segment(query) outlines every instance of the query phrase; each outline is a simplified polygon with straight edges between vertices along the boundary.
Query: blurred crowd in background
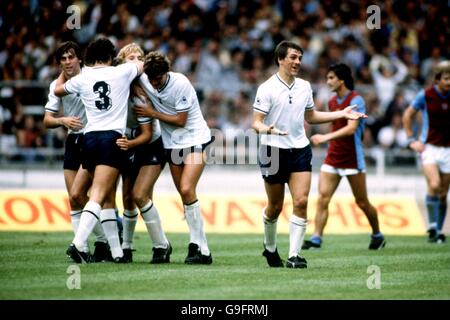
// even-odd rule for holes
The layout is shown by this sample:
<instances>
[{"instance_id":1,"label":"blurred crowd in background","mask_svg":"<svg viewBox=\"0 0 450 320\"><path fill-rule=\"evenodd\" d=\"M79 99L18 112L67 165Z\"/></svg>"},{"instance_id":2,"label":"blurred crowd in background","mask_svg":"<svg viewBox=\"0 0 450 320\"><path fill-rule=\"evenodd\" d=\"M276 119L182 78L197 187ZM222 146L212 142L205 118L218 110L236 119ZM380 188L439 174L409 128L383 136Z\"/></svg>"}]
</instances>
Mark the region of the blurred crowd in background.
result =
<instances>
[{"instance_id":1,"label":"blurred crowd in background","mask_svg":"<svg viewBox=\"0 0 450 320\"><path fill-rule=\"evenodd\" d=\"M55 49L63 41L74 40L84 49L93 38L101 35L109 37L119 49L128 43L137 42L145 51L160 50L171 58L173 70L189 76L197 90L203 113L210 127L226 132L226 137L232 139L250 128L252 119L252 106L257 87L276 71L272 55L276 44L283 40L297 41L304 50L300 77L312 82L316 106L320 110L326 110L328 101L332 94L326 86L326 69L334 63L343 62L352 67L357 89L366 100L368 117L364 141L366 146L381 146L387 148L404 147L406 138L402 130L401 116L403 111L423 86L433 84L432 71L435 64L450 57L450 2L444 0L392 1L326 0L154 0L150 1L130 0L103 1L97 0L66 1L34 0L0 1L0 113L0 157L12 148L63 147L65 135L64 129L52 130L51 135L43 126L42 121L49 83L58 76L59 70L54 60ZM380 14L379 28L368 29L367 21L374 11L368 13L367 8L374 4L378 6ZM67 23L74 11L66 12L69 5L76 5L81 14L80 28L71 29L71 24ZM308 135L329 130L327 125L307 127ZM13 80L34 80L17 82Z\"/></svg>"}]
</instances>

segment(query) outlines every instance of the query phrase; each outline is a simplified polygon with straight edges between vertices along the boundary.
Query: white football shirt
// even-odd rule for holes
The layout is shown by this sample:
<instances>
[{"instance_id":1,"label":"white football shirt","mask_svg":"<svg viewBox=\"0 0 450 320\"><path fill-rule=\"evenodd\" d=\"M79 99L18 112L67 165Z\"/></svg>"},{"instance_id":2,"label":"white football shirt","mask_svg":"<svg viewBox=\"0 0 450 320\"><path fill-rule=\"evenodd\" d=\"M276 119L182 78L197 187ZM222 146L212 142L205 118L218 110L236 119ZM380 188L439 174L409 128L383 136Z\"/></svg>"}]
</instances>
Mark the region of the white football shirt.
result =
<instances>
[{"instance_id":1,"label":"white football shirt","mask_svg":"<svg viewBox=\"0 0 450 320\"><path fill-rule=\"evenodd\" d=\"M182 112L188 112L186 124L182 128L171 124L160 121L161 131L164 147L167 149L179 149L204 144L211 140L211 132L206 122L203 117L195 90L187 77L180 73L168 72L167 80L164 86L159 90L153 88L150 83L146 74L142 74L139 80L141 86L151 100L156 110L162 113L173 115Z\"/></svg>"},{"instance_id":2,"label":"white football shirt","mask_svg":"<svg viewBox=\"0 0 450 320\"><path fill-rule=\"evenodd\" d=\"M86 108L86 113L88 122L86 127L85 132L100 131L107 131L112 130L124 134L126 129L128 99L130 91L130 85L133 80L138 74L138 66L133 63L126 63L121 65L113 67L114 66L94 67L88 68L80 74L70 79L65 83L64 88L67 93L79 93L82 100Z\"/></svg>"},{"instance_id":3,"label":"white football shirt","mask_svg":"<svg viewBox=\"0 0 450 320\"><path fill-rule=\"evenodd\" d=\"M264 123L268 125L275 124L275 127L282 131L286 131L289 133L285 136L261 134L261 143L267 145L285 149L294 148L302 148L308 145L309 141L305 134L304 123L304 116L305 110L310 110L314 108L311 86L309 82L296 77L294 81L290 86L280 78L278 74L275 74L259 86L257 92L253 106L254 111L265 114Z\"/></svg>"},{"instance_id":4,"label":"white football shirt","mask_svg":"<svg viewBox=\"0 0 450 320\"><path fill-rule=\"evenodd\" d=\"M145 124L152 123L152 137L149 143L151 143L158 139L161 135L161 131L158 119L153 119L149 117L138 117L133 108L136 105L145 105L145 99L138 97L134 97L128 101L128 107L127 128L126 130L128 139L132 139L136 137L135 133L140 124Z\"/></svg>"},{"instance_id":5,"label":"white football shirt","mask_svg":"<svg viewBox=\"0 0 450 320\"><path fill-rule=\"evenodd\" d=\"M70 94L65 96L61 98L54 95L54 91L56 84L56 79L49 86L48 100L45 106L45 111L53 113L58 113L61 107L63 108L63 113L65 117L78 117L83 124L83 128L79 130L68 129L68 134L75 133L83 133L87 122L86 114L84 105L81 100L78 94Z\"/></svg>"}]
</instances>

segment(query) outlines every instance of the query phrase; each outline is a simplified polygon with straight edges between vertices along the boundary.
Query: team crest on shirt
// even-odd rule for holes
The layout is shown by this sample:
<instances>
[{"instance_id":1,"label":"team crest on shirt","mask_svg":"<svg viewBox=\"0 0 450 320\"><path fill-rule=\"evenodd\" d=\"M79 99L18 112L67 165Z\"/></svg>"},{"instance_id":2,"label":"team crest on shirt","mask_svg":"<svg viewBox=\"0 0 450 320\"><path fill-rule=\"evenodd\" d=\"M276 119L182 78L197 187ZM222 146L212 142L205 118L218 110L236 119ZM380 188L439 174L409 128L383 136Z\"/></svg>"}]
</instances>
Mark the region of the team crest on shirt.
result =
<instances>
[{"instance_id":1,"label":"team crest on shirt","mask_svg":"<svg viewBox=\"0 0 450 320\"><path fill-rule=\"evenodd\" d=\"M447 103L443 103L441 106L443 110L447 110L448 108L448 104Z\"/></svg>"},{"instance_id":2,"label":"team crest on shirt","mask_svg":"<svg viewBox=\"0 0 450 320\"><path fill-rule=\"evenodd\" d=\"M182 105L183 104L187 104L187 100L186 96L183 96L181 100Z\"/></svg>"}]
</instances>

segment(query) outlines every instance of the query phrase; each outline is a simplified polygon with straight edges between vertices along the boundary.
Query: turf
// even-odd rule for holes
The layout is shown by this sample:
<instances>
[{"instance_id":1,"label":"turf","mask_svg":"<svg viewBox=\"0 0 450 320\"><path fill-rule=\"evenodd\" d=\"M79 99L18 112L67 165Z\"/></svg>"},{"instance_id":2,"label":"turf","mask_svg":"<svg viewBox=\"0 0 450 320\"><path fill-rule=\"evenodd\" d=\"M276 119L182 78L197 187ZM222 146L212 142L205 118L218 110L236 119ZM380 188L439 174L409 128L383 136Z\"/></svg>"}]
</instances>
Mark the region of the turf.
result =
<instances>
[{"instance_id":1,"label":"turf","mask_svg":"<svg viewBox=\"0 0 450 320\"><path fill-rule=\"evenodd\" d=\"M183 263L187 252L188 234L167 234L174 248L170 264L160 265L150 265L151 245L146 233L136 233L135 241L134 263L124 265L105 263L80 265L81 289L69 290L65 284L72 274L67 269L72 265L65 255L65 251L72 238L72 233L50 233L0 232L0 299L104 299L217 300L280 299L289 300L312 299L450 299L450 252L448 243L439 245L426 243L426 237L387 236L387 247L379 251L367 251L369 235L326 236L323 249L303 252L308 262L308 269L269 268L262 256L262 235L233 235L209 234L208 239L214 261L210 266L188 266ZM368 289L367 282L372 273L368 273L368 268L371 264L380 267L380 289ZM279 251L284 259L288 249L288 235L279 235Z\"/></svg>"}]
</instances>

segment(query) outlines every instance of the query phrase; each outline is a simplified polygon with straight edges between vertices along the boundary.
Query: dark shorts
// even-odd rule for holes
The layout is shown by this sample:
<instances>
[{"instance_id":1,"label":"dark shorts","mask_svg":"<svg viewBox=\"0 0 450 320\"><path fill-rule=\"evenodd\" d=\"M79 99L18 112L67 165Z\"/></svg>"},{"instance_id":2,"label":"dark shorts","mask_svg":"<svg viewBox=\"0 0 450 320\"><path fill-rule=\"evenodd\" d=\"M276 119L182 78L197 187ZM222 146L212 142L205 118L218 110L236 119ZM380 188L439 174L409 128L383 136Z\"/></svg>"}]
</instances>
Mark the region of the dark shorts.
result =
<instances>
[{"instance_id":1,"label":"dark shorts","mask_svg":"<svg viewBox=\"0 0 450 320\"><path fill-rule=\"evenodd\" d=\"M261 145L259 149L258 162L264 180L269 184L288 183L291 172L312 172L312 167L311 163L312 157L312 153L310 145L303 148L282 149L265 145Z\"/></svg>"},{"instance_id":2,"label":"dark shorts","mask_svg":"<svg viewBox=\"0 0 450 320\"><path fill-rule=\"evenodd\" d=\"M68 134L65 143L64 161L63 166L64 170L69 170L78 171L82 162L82 147L84 135L82 134Z\"/></svg>"},{"instance_id":3,"label":"dark shorts","mask_svg":"<svg viewBox=\"0 0 450 320\"><path fill-rule=\"evenodd\" d=\"M214 141L213 137L211 140L205 143L200 145L196 145L189 147L181 149L165 149L165 157L167 161L171 164L176 165L183 165L187 156L190 154L195 152L202 153L207 147L210 144Z\"/></svg>"},{"instance_id":4,"label":"dark shorts","mask_svg":"<svg viewBox=\"0 0 450 320\"><path fill-rule=\"evenodd\" d=\"M141 167L149 165L160 165L163 169L166 163L165 156L165 152L163 146L162 138L161 137L156 140L150 144L141 145L131 150L125 151L126 155L124 162L121 167L120 171L122 175L126 175L131 177L132 179L136 179L138 174Z\"/></svg>"},{"instance_id":5,"label":"dark shorts","mask_svg":"<svg viewBox=\"0 0 450 320\"><path fill-rule=\"evenodd\" d=\"M140 167L148 165L159 165L163 168L166 162L165 151L161 137L150 144L140 145L136 150L135 154L135 158L136 164Z\"/></svg>"},{"instance_id":6,"label":"dark shorts","mask_svg":"<svg viewBox=\"0 0 450 320\"><path fill-rule=\"evenodd\" d=\"M127 154L126 152L120 149L116 142L121 136L121 134L115 131L93 131L85 134L83 145L82 154L83 158L82 163L83 168L90 171L94 170L97 165L105 165L119 169L120 169L125 161Z\"/></svg>"},{"instance_id":7,"label":"dark shorts","mask_svg":"<svg viewBox=\"0 0 450 320\"><path fill-rule=\"evenodd\" d=\"M139 170L136 165L136 154L134 149L131 149L127 150L122 150L122 151L124 155L122 158L122 162L121 162L119 170L121 174L122 175L126 176L130 176L133 180L137 177Z\"/></svg>"}]
</instances>

